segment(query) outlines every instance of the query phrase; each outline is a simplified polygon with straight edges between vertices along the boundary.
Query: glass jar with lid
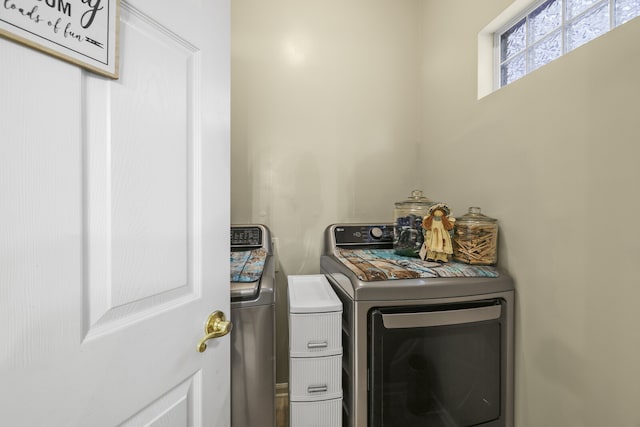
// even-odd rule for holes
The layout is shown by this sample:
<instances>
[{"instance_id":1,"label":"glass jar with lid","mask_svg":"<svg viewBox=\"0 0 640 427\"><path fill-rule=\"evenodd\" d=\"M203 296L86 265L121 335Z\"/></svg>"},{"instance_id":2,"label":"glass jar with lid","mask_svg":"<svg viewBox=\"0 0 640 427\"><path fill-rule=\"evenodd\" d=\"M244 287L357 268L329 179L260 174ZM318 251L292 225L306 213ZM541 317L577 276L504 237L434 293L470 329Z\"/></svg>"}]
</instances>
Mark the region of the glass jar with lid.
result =
<instances>
[{"instance_id":1,"label":"glass jar with lid","mask_svg":"<svg viewBox=\"0 0 640 427\"><path fill-rule=\"evenodd\" d=\"M424 241L422 222L424 216L426 216L429 208L434 202L423 194L422 190L413 190L410 196L405 200L395 203L394 216L394 252L399 255L414 257L418 257L422 245Z\"/></svg>"},{"instance_id":2,"label":"glass jar with lid","mask_svg":"<svg viewBox=\"0 0 640 427\"><path fill-rule=\"evenodd\" d=\"M453 258L455 261L477 265L494 265L497 261L497 251L498 227L497 220L489 217L481 213L481 208L477 207L470 207L468 213L456 219L453 243Z\"/></svg>"}]
</instances>

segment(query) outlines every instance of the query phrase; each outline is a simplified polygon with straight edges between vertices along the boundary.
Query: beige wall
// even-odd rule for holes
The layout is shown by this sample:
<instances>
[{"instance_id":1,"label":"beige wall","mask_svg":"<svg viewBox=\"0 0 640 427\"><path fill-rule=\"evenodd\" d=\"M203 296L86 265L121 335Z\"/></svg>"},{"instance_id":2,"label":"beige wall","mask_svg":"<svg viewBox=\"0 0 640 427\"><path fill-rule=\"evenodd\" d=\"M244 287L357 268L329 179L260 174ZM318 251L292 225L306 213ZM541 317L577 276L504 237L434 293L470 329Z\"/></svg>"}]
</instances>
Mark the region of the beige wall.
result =
<instances>
[{"instance_id":1,"label":"beige wall","mask_svg":"<svg viewBox=\"0 0 640 427\"><path fill-rule=\"evenodd\" d=\"M277 382L287 382L286 275L318 273L324 227L336 222L371 221L392 221L393 202L408 195L414 187L420 136L419 21L419 0L364 0L309 2L289 0L233 0L232 5L232 207L232 223L265 223L278 239L280 268L277 278L279 290L278 303Z\"/></svg>"},{"instance_id":2,"label":"beige wall","mask_svg":"<svg viewBox=\"0 0 640 427\"><path fill-rule=\"evenodd\" d=\"M480 205L486 213L501 220L500 261L515 275L517 290L516 418L518 427L565 427L640 426L639 398L640 394L639 270L640 230L634 223L640 208L638 186L640 182L640 117L638 103L640 92L640 19L627 24L510 85L478 101L476 88L478 32L512 2L505 0L426 1L424 10L422 70L424 109L421 161L425 168L421 185L427 193L451 203L456 214L462 214L468 206Z\"/></svg>"},{"instance_id":3,"label":"beige wall","mask_svg":"<svg viewBox=\"0 0 640 427\"><path fill-rule=\"evenodd\" d=\"M632 216L640 211L638 195L640 122L637 104L640 94L640 20L633 21L501 90L477 100L478 32L510 4L511 0L363 0L322 2L236 0L232 1L232 223L264 222L280 240L278 382L286 382L286 326L284 318L286 275L318 273L323 228L336 221L391 221L393 202L404 198L412 188L422 188L428 196L450 203L456 216L475 204L501 222L500 262L515 275L517 290L516 418L518 427L640 426L640 413L636 408L640 391L640 333L637 328L640 285L634 263L640 256L640 232Z\"/></svg>"}]
</instances>

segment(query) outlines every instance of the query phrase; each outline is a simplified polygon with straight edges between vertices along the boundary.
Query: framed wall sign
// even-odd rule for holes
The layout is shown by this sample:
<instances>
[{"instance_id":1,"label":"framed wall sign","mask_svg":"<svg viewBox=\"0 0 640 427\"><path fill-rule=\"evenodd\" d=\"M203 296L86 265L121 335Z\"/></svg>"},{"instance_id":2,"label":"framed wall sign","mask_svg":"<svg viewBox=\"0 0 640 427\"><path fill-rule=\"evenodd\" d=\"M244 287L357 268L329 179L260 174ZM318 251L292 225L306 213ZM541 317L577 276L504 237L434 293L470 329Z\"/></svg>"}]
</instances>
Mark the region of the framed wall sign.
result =
<instances>
[{"instance_id":1,"label":"framed wall sign","mask_svg":"<svg viewBox=\"0 0 640 427\"><path fill-rule=\"evenodd\" d=\"M0 35L22 43L111 78L118 78L118 41L120 0L0 0Z\"/></svg>"}]
</instances>

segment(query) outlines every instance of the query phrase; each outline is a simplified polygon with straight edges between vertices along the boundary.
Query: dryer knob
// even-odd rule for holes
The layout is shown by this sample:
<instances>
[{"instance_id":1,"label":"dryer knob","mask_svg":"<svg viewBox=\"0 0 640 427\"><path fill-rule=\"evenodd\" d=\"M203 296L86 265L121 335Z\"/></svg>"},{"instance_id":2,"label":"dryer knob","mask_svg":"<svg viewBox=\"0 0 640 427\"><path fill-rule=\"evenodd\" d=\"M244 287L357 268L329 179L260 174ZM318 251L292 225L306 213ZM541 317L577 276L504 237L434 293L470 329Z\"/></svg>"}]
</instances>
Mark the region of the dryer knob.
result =
<instances>
[{"instance_id":1,"label":"dryer knob","mask_svg":"<svg viewBox=\"0 0 640 427\"><path fill-rule=\"evenodd\" d=\"M379 239L382 238L383 234L383 232L381 228L377 227L373 227L370 231L370 235L375 239Z\"/></svg>"}]
</instances>

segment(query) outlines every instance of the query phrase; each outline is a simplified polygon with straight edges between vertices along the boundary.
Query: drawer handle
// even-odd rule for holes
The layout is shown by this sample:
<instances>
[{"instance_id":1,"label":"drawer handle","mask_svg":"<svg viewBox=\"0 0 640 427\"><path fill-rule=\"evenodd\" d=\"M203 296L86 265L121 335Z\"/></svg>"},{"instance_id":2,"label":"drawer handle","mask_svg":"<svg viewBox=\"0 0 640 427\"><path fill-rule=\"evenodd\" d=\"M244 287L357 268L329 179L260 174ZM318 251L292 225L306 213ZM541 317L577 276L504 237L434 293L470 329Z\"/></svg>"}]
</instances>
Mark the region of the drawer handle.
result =
<instances>
[{"instance_id":1,"label":"drawer handle","mask_svg":"<svg viewBox=\"0 0 640 427\"><path fill-rule=\"evenodd\" d=\"M314 393L325 392L328 390L328 386L326 385L312 385L307 388L308 393Z\"/></svg>"},{"instance_id":2,"label":"drawer handle","mask_svg":"<svg viewBox=\"0 0 640 427\"><path fill-rule=\"evenodd\" d=\"M324 342L308 342L307 347L310 349L324 348L328 347L328 345L327 341L322 341Z\"/></svg>"}]
</instances>

